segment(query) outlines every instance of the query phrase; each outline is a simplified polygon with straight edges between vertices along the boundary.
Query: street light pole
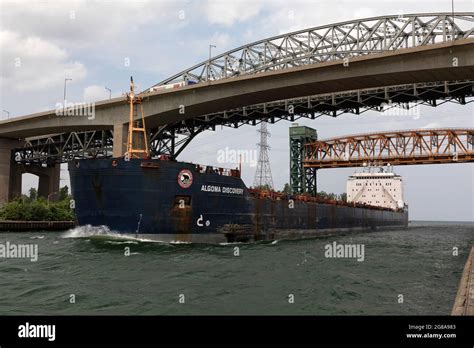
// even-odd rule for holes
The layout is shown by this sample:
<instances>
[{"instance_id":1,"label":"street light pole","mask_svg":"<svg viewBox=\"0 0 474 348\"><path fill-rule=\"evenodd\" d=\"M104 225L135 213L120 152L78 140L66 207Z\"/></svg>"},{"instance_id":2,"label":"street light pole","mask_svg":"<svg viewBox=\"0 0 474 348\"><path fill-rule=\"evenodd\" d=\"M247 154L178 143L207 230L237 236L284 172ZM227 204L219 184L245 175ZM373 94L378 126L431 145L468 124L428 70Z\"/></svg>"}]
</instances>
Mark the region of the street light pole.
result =
<instances>
[{"instance_id":1,"label":"street light pole","mask_svg":"<svg viewBox=\"0 0 474 348\"><path fill-rule=\"evenodd\" d=\"M5 110L2 111L7 114L7 119L9 119L10 113L9 111Z\"/></svg>"},{"instance_id":2,"label":"street light pole","mask_svg":"<svg viewBox=\"0 0 474 348\"><path fill-rule=\"evenodd\" d=\"M109 99L111 99L111 89L107 87L104 88L108 91L109 91Z\"/></svg>"},{"instance_id":3,"label":"street light pole","mask_svg":"<svg viewBox=\"0 0 474 348\"><path fill-rule=\"evenodd\" d=\"M210 46L209 44L209 58L208 62L207 77L208 82L210 82L210 66L211 68L210 64L212 48L216 48L216 46L211 44Z\"/></svg>"},{"instance_id":4,"label":"street light pole","mask_svg":"<svg viewBox=\"0 0 474 348\"><path fill-rule=\"evenodd\" d=\"M67 81L71 81L73 80L69 78L65 78L64 83L64 101L66 104L66 85ZM66 107L66 105L63 106Z\"/></svg>"},{"instance_id":5,"label":"street light pole","mask_svg":"<svg viewBox=\"0 0 474 348\"><path fill-rule=\"evenodd\" d=\"M454 6L454 0L451 1L452 9L452 32L453 30L452 36L453 34L452 39L454 42L455 38L455 23Z\"/></svg>"}]
</instances>

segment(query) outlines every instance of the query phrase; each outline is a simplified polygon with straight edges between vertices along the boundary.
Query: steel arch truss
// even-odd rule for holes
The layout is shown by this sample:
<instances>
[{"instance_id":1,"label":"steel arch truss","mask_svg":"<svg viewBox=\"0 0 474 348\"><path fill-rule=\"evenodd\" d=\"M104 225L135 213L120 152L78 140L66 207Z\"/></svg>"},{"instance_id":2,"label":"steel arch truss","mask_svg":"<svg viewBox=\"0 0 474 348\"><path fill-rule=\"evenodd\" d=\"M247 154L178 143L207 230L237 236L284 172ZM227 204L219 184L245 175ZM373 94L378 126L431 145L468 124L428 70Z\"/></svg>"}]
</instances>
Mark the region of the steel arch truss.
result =
<instances>
[{"instance_id":1,"label":"steel arch truss","mask_svg":"<svg viewBox=\"0 0 474 348\"><path fill-rule=\"evenodd\" d=\"M113 143L113 136L112 131L106 130L101 131L75 132L53 135L43 138L27 139L23 148L13 150L14 161L17 163L42 165L43 164L64 163L75 159L88 158L101 158L112 157Z\"/></svg>"},{"instance_id":2,"label":"steel arch truss","mask_svg":"<svg viewBox=\"0 0 474 348\"><path fill-rule=\"evenodd\" d=\"M385 114L406 117L419 117L418 105L436 106L446 102L465 104L474 101L465 99L473 96L474 82L467 80L394 86L319 95L255 105L187 120L150 130L149 135L151 156L166 155L175 159L197 135L206 130L214 130L219 125L237 128L243 125L257 125L263 120L273 123L283 120L293 121L302 117L314 119L324 116L336 117L344 113L360 114L372 110ZM60 163L79 158L112 157L113 135L112 131L103 131L74 132L55 135L42 138L28 139L23 148L15 150L15 161L19 163L41 164L48 163Z\"/></svg>"},{"instance_id":3,"label":"steel arch truss","mask_svg":"<svg viewBox=\"0 0 474 348\"><path fill-rule=\"evenodd\" d=\"M214 126L207 124L197 124L192 120L187 120L176 124L168 125L155 129L151 130L150 137L150 151L152 157L161 155L165 155L171 158L176 158L192 140L196 136L203 131L207 129L214 129Z\"/></svg>"},{"instance_id":4,"label":"steel arch truss","mask_svg":"<svg viewBox=\"0 0 474 348\"><path fill-rule=\"evenodd\" d=\"M370 111L382 112L386 115L413 116L419 116L419 105L437 106L447 102L457 103L463 105L471 103L474 95L474 80L465 80L461 81L446 81L382 87L325 94L282 100L243 107L194 118L194 124L222 125L235 128L245 125L255 125L264 120L272 124L282 119L293 121L302 117L314 119L324 116L336 117L345 113L350 113L358 115Z\"/></svg>"},{"instance_id":5,"label":"steel arch truss","mask_svg":"<svg viewBox=\"0 0 474 348\"><path fill-rule=\"evenodd\" d=\"M319 141L306 144L306 156L303 162L305 168L327 168L354 167L372 165L383 165L387 164L394 165L435 164L474 162L474 129L454 129L436 129L397 131L346 136Z\"/></svg>"},{"instance_id":6,"label":"steel arch truss","mask_svg":"<svg viewBox=\"0 0 474 348\"><path fill-rule=\"evenodd\" d=\"M109 130L96 131L74 132L53 135L42 138L27 139L23 147L13 150L14 162L18 163L40 165L58 163L64 163L75 159L98 158L111 158L113 154L113 132ZM159 155L165 155L174 158L180 154L193 138L205 129L209 129L209 125L193 125L193 120L189 120L185 124L165 126L159 129L153 129L149 134L151 155L155 157Z\"/></svg>"},{"instance_id":7,"label":"steel arch truss","mask_svg":"<svg viewBox=\"0 0 474 348\"><path fill-rule=\"evenodd\" d=\"M462 38L474 37L474 12L469 12L457 13L435 13L383 16L337 23L298 31L273 37L242 46L214 57L198 64L158 83L152 87L169 84L192 81L196 83L270 71L359 56L364 55L449 41Z\"/></svg>"}]
</instances>

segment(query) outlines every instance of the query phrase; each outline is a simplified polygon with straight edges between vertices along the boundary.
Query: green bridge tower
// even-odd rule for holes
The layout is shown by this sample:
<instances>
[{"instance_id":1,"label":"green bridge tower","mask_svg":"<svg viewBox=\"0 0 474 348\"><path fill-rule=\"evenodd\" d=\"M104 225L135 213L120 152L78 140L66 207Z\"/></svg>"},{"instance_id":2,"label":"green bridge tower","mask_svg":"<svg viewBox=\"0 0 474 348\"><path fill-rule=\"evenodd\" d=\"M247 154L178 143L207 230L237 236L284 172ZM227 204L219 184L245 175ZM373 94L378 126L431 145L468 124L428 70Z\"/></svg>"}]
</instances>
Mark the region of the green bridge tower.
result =
<instances>
[{"instance_id":1,"label":"green bridge tower","mask_svg":"<svg viewBox=\"0 0 474 348\"><path fill-rule=\"evenodd\" d=\"M316 170L315 168L303 168L304 150L304 144L310 142L317 140L317 131L312 128L304 126L300 126L296 123L289 128L290 161L290 187L293 194L297 194L308 193L313 196L316 196L317 191Z\"/></svg>"}]
</instances>

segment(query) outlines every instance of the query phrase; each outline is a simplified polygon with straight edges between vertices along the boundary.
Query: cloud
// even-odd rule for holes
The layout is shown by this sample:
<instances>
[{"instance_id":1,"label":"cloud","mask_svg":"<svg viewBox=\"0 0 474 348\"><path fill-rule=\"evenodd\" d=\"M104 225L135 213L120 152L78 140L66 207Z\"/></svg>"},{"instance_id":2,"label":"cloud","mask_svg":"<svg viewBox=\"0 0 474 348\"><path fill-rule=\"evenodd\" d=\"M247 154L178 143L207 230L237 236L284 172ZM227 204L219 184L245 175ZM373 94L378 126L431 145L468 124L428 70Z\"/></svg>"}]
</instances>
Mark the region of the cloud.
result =
<instances>
[{"instance_id":1,"label":"cloud","mask_svg":"<svg viewBox=\"0 0 474 348\"><path fill-rule=\"evenodd\" d=\"M254 1L244 0L240 1L208 0L205 7L205 10L207 17L209 23L230 26L237 22L243 22L258 15L262 8L263 3L259 1Z\"/></svg>"},{"instance_id":2,"label":"cloud","mask_svg":"<svg viewBox=\"0 0 474 348\"><path fill-rule=\"evenodd\" d=\"M371 8L365 7L361 7L355 11L353 17L355 19L360 19L374 17L375 15L375 13L373 9Z\"/></svg>"},{"instance_id":3,"label":"cloud","mask_svg":"<svg viewBox=\"0 0 474 348\"><path fill-rule=\"evenodd\" d=\"M109 91L105 90L105 86L95 85L91 85L84 88L83 99L84 102L93 102L101 100L104 100L109 98Z\"/></svg>"},{"instance_id":4,"label":"cloud","mask_svg":"<svg viewBox=\"0 0 474 348\"><path fill-rule=\"evenodd\" d=\"M440 123L436 122L432 122L430 123L429 123L421 127L423 129L434 129L439 128L441 127Z\"/></svg>"},{"instance_id":5,"label":"cloud","mask_svg":"<svg viewBox=\"0 0 474 348\"><path fill-rule=\"evenodd\" d=\"M377 16L427 12L426 5L424 2L415 2L408 0L402 0L395 2L385 2L377 0L360 0L356 2L348 0L341 0L337 1L327 0L297 0L290 2L283 0L273 0L264 2L264 8L261 15L256 17L254 27L258 29L258 38L263 38L274 35L287 33L299 30L352 20ZM443 1L431 1L429 12L446 12L451 10L450 4ZM472 1L468 0L458 0L456 6L456 11L472 11Z\"/></svg>"},{"instance_id":6,"label":"cloud","mask_svg":"<svg viewBox=\"0 0 474 348\"><path fill-rule=\"evenodd\" d=\"M213 57L221 53L233 48L233 41L230 35L226 33L216 32L209 38L205 38L197 40L190 44L193 46L196 51L201 50L209 47L209 44L215 45L217 47L213 47L211 53Z\"/></svg>"},{"instance_id":7,"label":"cloud","mask_svg":"<svg viewBox=\"0 0 474 348\"><path fill-rule=\"evenodd\" d=\"M77 46L89 46L94 45L100 40L106 41L116 38L119 34L136 32L139 27L153 20L163 22L166 18L164 11L177 5L173 2L131 1L117 1L111 2L105 1L93 2L82 0L74 1L56 1L46 2L42 1L20 2L5 2L1 4L2 10L2 29L12 29L24 35L28 35L34 32L37 36L48 39L57 43L73 43Z\"/></svg>"},{"instance_id":8,"label":"cloud","mask_svg":"<svg viewBox=\"0 0 474 348\"><path fill-rule=\"evenodd\" d=\"M82 80L88 72L82 63L71 60L67 52L51 42L35 36L22 36L15 32L2 30L0 33L0 49L2 53L1 76L1 88L15 89L21 91L42 90L63 84L65 76L74 80Z\"/></svg>"}]
</instances>

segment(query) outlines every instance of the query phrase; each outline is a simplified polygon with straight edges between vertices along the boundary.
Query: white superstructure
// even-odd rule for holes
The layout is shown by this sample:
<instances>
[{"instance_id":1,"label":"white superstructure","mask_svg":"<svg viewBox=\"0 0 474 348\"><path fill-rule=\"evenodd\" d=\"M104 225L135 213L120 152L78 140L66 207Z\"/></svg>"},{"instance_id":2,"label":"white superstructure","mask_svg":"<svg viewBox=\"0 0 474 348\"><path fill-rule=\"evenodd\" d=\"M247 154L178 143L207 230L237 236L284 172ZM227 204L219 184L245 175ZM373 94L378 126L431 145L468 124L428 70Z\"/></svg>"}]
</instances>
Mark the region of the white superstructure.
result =
<instances>
[{"instance_id":1,"label":"white superstructure","mask_svg":"<svg viewBox=\"0 0 474 348\"><path fill-rule=\"evenodd\" d=\"M347 202L354 202L363 203L375 206L385 207L393 209L399 209L404 207L403 187L402 177L388 170L385 170L381 167L371 167L369 168L365 168L363 172L355 173L348 178L347 185Z\"/></svg>"}]
</instances>

